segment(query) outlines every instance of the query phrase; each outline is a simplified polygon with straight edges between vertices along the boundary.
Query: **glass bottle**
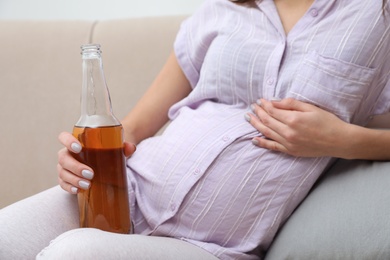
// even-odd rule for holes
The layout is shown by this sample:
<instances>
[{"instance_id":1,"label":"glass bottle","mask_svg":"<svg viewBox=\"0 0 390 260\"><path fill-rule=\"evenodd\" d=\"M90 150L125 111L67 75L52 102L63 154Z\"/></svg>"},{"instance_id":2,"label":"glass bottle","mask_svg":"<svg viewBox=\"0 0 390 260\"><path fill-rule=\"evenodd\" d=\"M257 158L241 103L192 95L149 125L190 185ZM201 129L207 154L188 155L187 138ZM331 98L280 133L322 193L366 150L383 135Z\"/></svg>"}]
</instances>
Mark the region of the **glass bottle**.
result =
<instances>
[{"instance_id":1,"label":"glass bottle","mask_svg":"<svg viewBox=\"0 0 390 260\"><path fill-rule=\"evenodd\" d=\"M80 224L81 227L91 227L111 232L128 234L131 230L131 225L128 194L126 171L126 160L123 149L123 129L121 124L117 118L113 115L109 92L106 83L102 63L100 44L81 45L82 53L82 74L81 115L73 130L73 134L80 142L82 146L82 150L79 154L75 154L76 159L92 168L94 173L89 190L79 190L78 197Z\"/></svg>"}]
</instances>

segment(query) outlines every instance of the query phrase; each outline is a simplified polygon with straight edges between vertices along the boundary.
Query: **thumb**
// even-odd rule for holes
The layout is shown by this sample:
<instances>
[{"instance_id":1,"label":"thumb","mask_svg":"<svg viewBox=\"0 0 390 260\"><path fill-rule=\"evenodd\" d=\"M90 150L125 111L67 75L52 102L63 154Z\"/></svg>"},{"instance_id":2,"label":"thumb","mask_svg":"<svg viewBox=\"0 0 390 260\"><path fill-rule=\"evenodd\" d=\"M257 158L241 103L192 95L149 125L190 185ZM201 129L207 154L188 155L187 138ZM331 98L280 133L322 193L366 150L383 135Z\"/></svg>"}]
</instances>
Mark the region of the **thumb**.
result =
<instances>
[{"instance_id":1,"label":"thumb","mask_svg":"<svg viewBox=\"0 0 390 260\"><path fill-rule=\"evenodd\" d=\"M123 148L124 154L126 158L130 157L136 150L136 145L132 143L126 142L124 142L124 146Z\"/></svg>"}]
</instances>

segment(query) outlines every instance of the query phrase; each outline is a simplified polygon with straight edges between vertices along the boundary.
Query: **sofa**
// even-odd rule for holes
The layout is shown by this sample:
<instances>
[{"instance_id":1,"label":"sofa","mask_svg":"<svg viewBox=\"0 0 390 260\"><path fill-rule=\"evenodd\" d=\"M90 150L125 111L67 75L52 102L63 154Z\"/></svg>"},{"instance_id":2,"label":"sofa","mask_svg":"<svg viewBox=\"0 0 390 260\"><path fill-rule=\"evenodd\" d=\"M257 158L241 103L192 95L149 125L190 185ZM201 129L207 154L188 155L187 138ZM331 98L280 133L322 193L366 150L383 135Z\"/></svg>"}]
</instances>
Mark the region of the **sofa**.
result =
<instances>
[{"instance_id":1,"label":"sofa","mask_svg":"<svg viewBox=\"0 0 390 260\"><path fill-rule=\"evenodd\" d=\"M114 113L120 118L124 117L150 84L172 50L172 44L177 31L184 16L131 18L118 20L88 21L22 21L0 20L0 82L1 86L0 101L1 142L0 147L0 208L51 187L57 184L57 153L61 146L57 140L58 135L62 130L71 131L79 115L79 99L81 88L81 66L80 45L92 42L101 44L106 78L110 90ZM279 231L265 258L269 260L296 259L390 259L390 162L351 160L339 160L320 179L310 193ZM375 118L371 127L389 127L389 116Z\"/></svg>"}]
</instances>

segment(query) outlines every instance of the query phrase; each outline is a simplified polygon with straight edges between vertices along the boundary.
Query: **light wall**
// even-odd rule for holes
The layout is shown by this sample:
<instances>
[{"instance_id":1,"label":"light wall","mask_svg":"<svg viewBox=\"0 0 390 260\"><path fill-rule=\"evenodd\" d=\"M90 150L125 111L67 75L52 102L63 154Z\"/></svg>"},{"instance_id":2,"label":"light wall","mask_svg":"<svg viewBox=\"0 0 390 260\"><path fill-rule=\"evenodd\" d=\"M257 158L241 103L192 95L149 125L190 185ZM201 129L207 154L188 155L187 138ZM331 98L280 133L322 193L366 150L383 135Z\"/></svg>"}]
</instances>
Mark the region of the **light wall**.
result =
<instances>
[{"instance_id":1,"label":"light wall","mask_svg":"<svg viewBox=\"0 0 390 260\"><path fill-rule=\"evenodd\" d=\"M117 19L131 17L154 16L164 15L191 14L199 7L204 0L114 0L0 0L0 19L31 19L36 20L67 19L96 20Z\"/></svg>"}]
</instances>

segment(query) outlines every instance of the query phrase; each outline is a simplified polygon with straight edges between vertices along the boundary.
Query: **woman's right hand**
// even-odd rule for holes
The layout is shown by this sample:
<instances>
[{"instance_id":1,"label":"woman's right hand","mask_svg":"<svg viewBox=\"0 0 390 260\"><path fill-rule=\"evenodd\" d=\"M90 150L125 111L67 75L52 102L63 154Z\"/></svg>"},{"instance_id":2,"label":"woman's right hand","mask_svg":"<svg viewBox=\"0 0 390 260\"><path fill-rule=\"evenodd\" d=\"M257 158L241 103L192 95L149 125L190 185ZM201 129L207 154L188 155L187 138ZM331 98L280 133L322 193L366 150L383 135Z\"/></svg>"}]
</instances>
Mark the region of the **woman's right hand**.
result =
<instances>
[{"instance_id":1,"label":"woman's right hand","mask_svg":"<svg viewBox=\"0 0 390 260\"><path fill-rule=\"evenodd\" d=\"M90 186L90 182L92 179L94 174L92 169L88 166L77 161L72 155L72 152L76 154L80 152L82 148L80 142L71 134L67 132L62 132L58 138L61 144L63 144L65 147L61 149L58 153L58 162L57 166L58 176L59 185L66 191L72 194L77 194L80 189L87 190ZM134 144L132 144L125 142L124 145L124 153L126 157L128 157L135 152L136 148Z\"/></svg>"}]
</instances>

